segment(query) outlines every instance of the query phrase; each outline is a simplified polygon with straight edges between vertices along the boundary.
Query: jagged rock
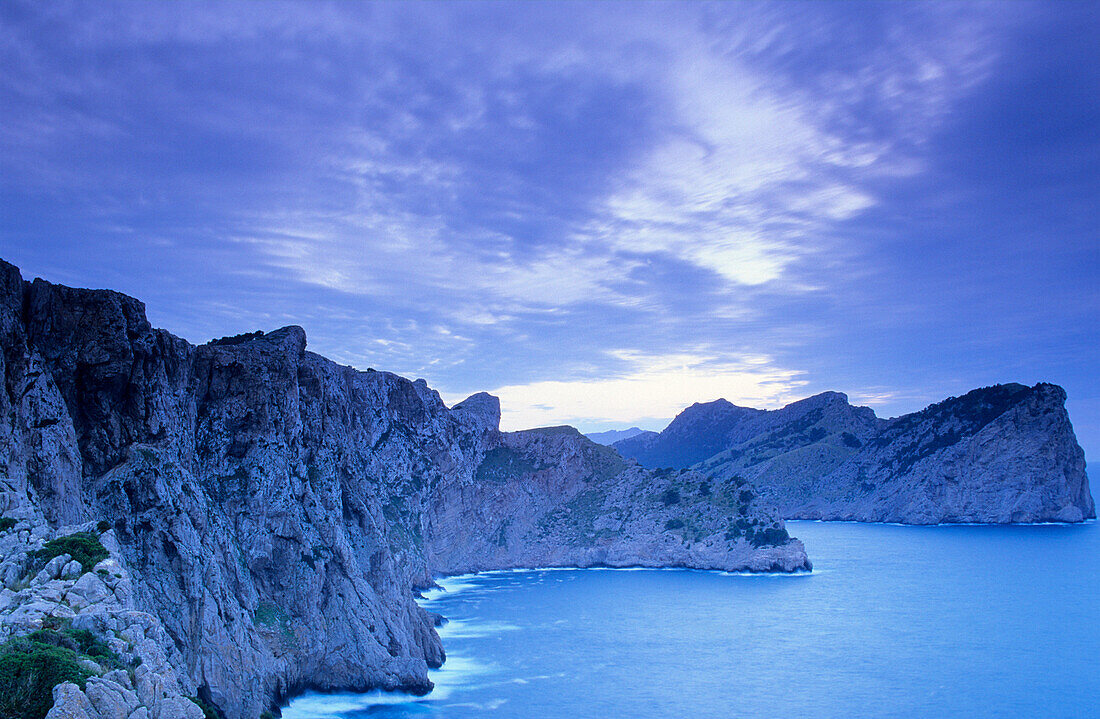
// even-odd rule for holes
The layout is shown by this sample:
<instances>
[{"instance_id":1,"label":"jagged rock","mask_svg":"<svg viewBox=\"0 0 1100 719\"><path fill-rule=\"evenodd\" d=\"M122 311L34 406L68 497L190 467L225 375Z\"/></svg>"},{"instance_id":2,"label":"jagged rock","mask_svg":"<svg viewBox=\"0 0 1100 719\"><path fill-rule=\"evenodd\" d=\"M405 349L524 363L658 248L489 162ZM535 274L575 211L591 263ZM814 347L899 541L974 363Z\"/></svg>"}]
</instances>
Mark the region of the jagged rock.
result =
<instances>
[{"instance_id":1,"label":"jagged rock","mask_svg":"<svg viewBox=\"0 0 1100 719\"><path fill-rule=\"evenodd\" d=\"M178 716L180 704L195 687L181 685L180 677L186 678L182 660L172 648L172 643L156 616L133 610L132 599L117 591L106 592L104 583L89 573L78 579L52 579L42 583L30 582L17 592L6 589L0 591L0 641L46 627L55 628L70 619L72 629L89 631L108 644L124 663L148 663L147 673L162 675L154 679L164 690L155 699L160 706L152 707L166 716ZM74 685L58 688L58 703L51 716L86 716L90 718L141 716L141 707L127 672L119 670L107 672L101 662L83 655L77 661L91 676L83 692ZM0 563L24 561L43 545L43 538L89 530L86 523L65 526L51 532L41 511L28 511L23 497L13 508L34 523L33 530L0 539ZM112 570L120 587L129 581L128 570L120 560L119 549L108 533L100 535L115 553L99 564ZM136 645L116 636L132 627Z\"/></svg>"},{"instance_id":2,"label":"jagged rock","mask_svg":"<svg viewBox=\"0 0 1100 719\"><path fill-rule=\"evenodd\" d=\"M111 591L95 573L87 573L82 575L68 591L65 597L69 604L74 610L79 611L91 605L102 602L112 595Z\"/></svg>"},{"instance_id":3,"label":"jagged rock","mask_svg":"<svg viewBox=\"0 0 1100 719\"><path fill-rule=\"evenodd\" d=\"M84 692L92 705L102 719L127 719L132 712L138 708L140 704L136 693L123 685L115 678L109 679L105 677L93 677L88 680Z\"/></svg>"},{"instance_id":4,"label":"jagged rock","mask_svg":"<svg viewBox=\"0 0 1100 719\"><path fill-rule=\"evenodd\" d=\"M724 401L688 408L659 436L634 438L614 445L625 455L635 455L645 464L680 461L719 478L742 477L752 482L783 517L929 524L951 522L1004 523L1055 521L1076 522L1096 516L1082 455L1066 410L1064 389L1042 382L1031 388L1016 384L987 387L933 405L922 411L889 420L877 419L868 408L851 407L842 393L825 393L772 412L735 408ZM723 448L702 459L698 456L719 446Z\"/></svg>"},{"instance_id":5,"label":"jagged rock","mask_svg":"<svg viewBox=\"0 0 1100 719\"><path fill-rule=\"evenodd\" d=\"M112 631L117 630L117 622L111 620L106 612L102 611L97 612L93 611L91 612L84 612L75 617L72 625L74 629L89 631L93 634L104 635Z\"/></svg>"},{"instance_id":6,"label":"jagged rock","mask_svg":"<svg viewBox=\"0 0 1100 719\"><path fill-rule=\"evenodd\" d=\"M68 580L75 579L81 576L83 572L82 566L79 562L72 560L67 563L62 569L59 575L61 579Z\"/></svg>"},{"instance_id":7,"label":"jagged rock","mask_svg":"<svg viewBox=\"0 0 1100 719\"><path fill-rule=\"evenodd\" d=\"M305 332L296 326L197 347L150 326L139 301L111 292L66 288L38 280L24 284L16 269L0 261L0 337L6 390L0 392L0 471L14 496L32 498L33 527L111 528L99 535L104 546L125 572L101 564L78 579L65 598L123 657L140 657L133 690L152 718L202 715L183 695L207 697L231 719L254 719L278 700L301 690L427 689L429 669L445 659L432 617L415 603L412 589L430 584L435 572L534 564L671 564L725 569L792 570L809 566L803 548L762 503L741 498L739 489L714 486L727 505L710 499L700 488L701 477L660 475L625 462L571 430L508 434L499 432L500 401L479 393L450 409L423 380L410 381L387 372L358 372L306 351ZM692 524L675 526L680 511L698 512ZM662 501L665 492L683 491L679 506ZM38 529L26 541L38 542L50 535Z\"/></svg>"},{"instance_id":8,"label":"jagged rock","mask_svg":"<svg viewBox=\"0 0 1100 719\"><path fill-rule=\"evenodd\" d=\"M103 680L113 682L128 691L133 691L133 687L129 673L123 670L114 670L103 674Z\"/></svg>"},{"instance_id":9,"label":"jagged rock","mask_svg":"<svg viewBox=\"0 0 1100 719\"><path fill-rule=\"evenodd\" d=\"M87 697L78 686L70 682L64 682L54 687L53 692L54 705L47 714L45 719L98 719L98 714Z\"/></svg>"},{"instance_id":10,"label":"jagged rock","mask_svg":"<svg viewBox=\"0 0 1100 719\"><path fill-rule=\"evenodd\" d=\"M62 554L51 559L36 575L32 581L32 584L41 585L60 577L63 569L72 559L68 554Z\"/></svg>"},{"instance_id":11,"label":"jagged rock","mask_svg":"<svg viewBox=\"0 0 1100 719\"><path fill-rule=\"evenodd\" d=\"M781 522L755 501L756 495L739 484L713 482L696 472L650 472L626 462L612 449L594 443L570 427L554 427L506 434L490 445L471 482L446 484L432 507L429 536L430 565L450 574L503 568L562 566L682 566L727 570L792 571L810 568L802 543L789 538Z\"/></svg>"},{"instance_id":12,"label":"jagged rock","mask_svg":"<svg viewBox=\"0 0 1100 719\"><path fill-rule=\"evenodd\" d=\"M2 626L4 637L14 634L23 634L42 628L47 618L63 619L72 619L76 613L68 606L50 601L43 601L34 596L30 601L22 602L9 612L0 617L0 626Z\"/></svg>"},{"instance_id":13,"label":"jagged rock","mask_svg":"<svg viewBox=\"0 0 1100 719\"><path fill-rule=\"evenodd\" d=\"M5 562L0 569L0 581L6 589L10 590L21 580L25 573L25 566L12 562Z\"/></svg>"}]
</instances>

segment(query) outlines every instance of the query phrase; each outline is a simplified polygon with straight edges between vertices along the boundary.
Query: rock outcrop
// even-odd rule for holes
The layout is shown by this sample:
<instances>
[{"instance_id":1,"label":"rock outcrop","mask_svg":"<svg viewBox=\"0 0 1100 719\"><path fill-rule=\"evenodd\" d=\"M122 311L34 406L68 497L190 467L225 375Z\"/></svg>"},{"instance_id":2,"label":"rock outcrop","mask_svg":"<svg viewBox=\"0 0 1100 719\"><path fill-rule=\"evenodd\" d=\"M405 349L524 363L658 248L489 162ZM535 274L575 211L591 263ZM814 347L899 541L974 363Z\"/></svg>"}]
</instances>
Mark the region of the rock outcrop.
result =
<instances>
[{"instance_id":1,"label":"rock outcrop","mask_svg":"<svg viewBox=\"0 0 1100 719\"><path fill-rule=\"evenodd\" d=\"M751 486L736 478L716 482L693 471L649 471L622 458L615 450L592 442L572 427L551 427L499 435L488 446L472 478L442 485L429 512L428 539L429 565L450 574L505 568L567 566L640 566L788 572L810 568L802 543L791 539L771 508L762 506Z\"/></svg>"},{"instance_id":2,"label":"rock outcrop","mask_svg":"<svg viewBox=\"0 0 1100 719\"><path fill-rule=\"evenodd\" d=\"M750 481L784 518L913 523L982 523L1077 522L1096 516L1081 451L1065 408L1065 391L1046 383L1031 387L1015 384L987 387L933 405L921 411L889 420L878 419L870 409L850 406L845 395L830 391L774 411L731 411L725 401L690 407L657 436L633 439L613 445L626 456L636 456L646 466L684 466L720 478L740 477ZM705 438L691 437L698 428L711 429ZM702 459L698 456L721 444L723 448Z\"/></svg>"},{"instance_id":3,"label":"rock outcrop","mask_svg":"<svg viewBox=\"0 0 1100 719\"><path fill-rule=\"evenodd\" d=\"M567 429L501 434L497 399L481 393L449 409L423 380L411 381L386 372L360 372L306 351L305 333L298 326L228 338L197 347L147 323L141 302L114 292L75 289L21 278L17 269L0 261L0 375L0 475L37 515L34 537L44 538L73 525L102 526L131 589L117 611L137 611L157 620L145 630L177 672L171 682L234 719L252 719L300 690L430 689L427 668L445 660L432 618L414 602L414 588L428 586L437 572L552 564L662 565L784 571L810 567L803 549L739 479L712 483L693 473L651 473ZM95 719L92 689L62 684L57 700ZM126 629L107 620L93 627L106 636ZM150 716L175 716L164 706L148 706ZM65 576L64 565L56 581L91 581Z\"/></svg>"},{"instance_id":4,"label":"rock outcrop","mask_svg":"<svg viewBox=\"0 0 1100 719\"><path fill-rule=\"evenodd\" d=\"M63 626L95 633L119 666L112 666L100 657L83 659L81 665L89 676L83 689L70 682L54 687L54 704L46 719L117 717L124 719L203 719L203 712L191 698L196 689L185 670L183 659L157 616L137 609L134 602L133 583L112 529L97 534L108 555L89 568L64 553L53 558L35 573L35 556L50 539L96 530L92 523L49 529L37 506L28 501L25 493L13 491L10 484L0 479L0 508L11 526L0 531L0 641Z\"/></svg>"}]
</instances>

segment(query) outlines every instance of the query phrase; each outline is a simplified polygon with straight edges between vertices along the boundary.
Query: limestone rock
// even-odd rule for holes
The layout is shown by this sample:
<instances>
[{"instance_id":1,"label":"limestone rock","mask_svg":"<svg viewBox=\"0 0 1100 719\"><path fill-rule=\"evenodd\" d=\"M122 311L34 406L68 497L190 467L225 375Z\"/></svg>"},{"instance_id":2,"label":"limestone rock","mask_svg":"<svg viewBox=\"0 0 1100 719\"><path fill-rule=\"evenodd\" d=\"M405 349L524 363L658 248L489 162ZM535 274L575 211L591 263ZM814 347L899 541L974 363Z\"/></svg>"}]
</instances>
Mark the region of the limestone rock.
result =
<instances>
[{"instance_id":1,"label":"limestone rock","mask_svg":"<svg viewBox=\"0 0 1100 719\"><path fill-rule=\"evenodd\" d=\"M82 566L78 561L73 560L64 565L60 573L60 578L66 580L75 579L81 576L83 572Z\"/></svg>"},{"instance_id":2,"label":"limestone rock","mask_svg":"<svg viewBox=\"0 0 1100 719\"><path fill-rule=\"evenodd\" d=\"M68 591L65 598L73 609L78 611L94 604L102 602L111 596L111 592L100 578L94 573L87 573L82 575Z\"/></svg>"},{"instance_id":3,"label":"limestone rock","mask_svg":"<svg viewBox=\"0 0 1100 719\"><path fill-rule=\"evenodd\" d=\"M54 705L46 715L46 719L98 719L98 714L87 697L78 686L70 682L65 682L54 687L53 692Z\"/></svg>"},{"instance_id":4,"label":"limestone rock","mask_svg":"<svg viewBox=\"0 0 1100 719\"><path fill-rule=\"evenodd\" d=\"M45 584L50 581L57 579L61 576L63 568L73 560L68 554L63 554L49 560L43 568L38 573L33 580L32 584Z\"/></svg>"},{"instance_id":5,"label":"limestone rock","mask_svg":"<svg viewBox=\"0 0 1100 719\"><path fill-rule=\"evenodd\" d=\"M744 482L715 482L696 472L649 471L623 460L613 449L594 443L570 427L554 427L500 435L486 450L471 482L443 485L432 505L429 531L430 565L448 574L504 568L563 566L678 566L725 570L792 571L811 568L801 543L789 537L781 522Z\"/></svg>"},{"instance_id":6,"label":"limestone rock","mask_svg":"<svg viewBox=\"0 0 1100 719\"><path fill-rule=\"evenodd\" d=\"M135 692L128 689L117 681L116 677L109 679L105 677L93 677L88 680L84 692L89 701L102 719L127 719L131 713L139 707L140 703Z\"/></svg>"},{"instance_id":7,"label":"limestone rock","mask_svg":"<svg viewBox=\"0 0 1100 719\"><path fill-rule=\"evenodd\" d=\"M479 393L450 409L423 380L411 381L387 372L359 372L308 352L304 330L294 326L195 346L147 323L142 303L118 293L23 281L17 269L0 261L0 372L6 381L0 404L0 502L9 495L27 515L23 553L58 533L95 530L111 556L65 588L64 603L49 605L101 636L126 661L139 659L133 688L112 689L111 697L132 691L150 719L202 715L186 695L206 697L231 719L255 719L275 702L306 687L322 690L401 689L425 693L431 686L426 672L446 657L431 616L415 603L413 588L427 586L437 572L537 564L686 566L789 571L810 566L800 543L787 537L777 516L734 482L704 488L702 476L650 472L568 430L501 434L499 400ZM13 632L41 623L48 603L29 596L11 612ZM63 572L64 564L43 578L42 587ZM16 566L14 549L0 566Z\"/></svg>"},{"instance_id":8,"label":"limestone rock","mask_svg":"<svg viewBox=\"0 0 1100 719\"><path fill-rule=\"evenodd\" d=\"M877 419L868 408L851 407L842 393L825 393L771 412L738 408L723 401L688 408L659 435L632 438L614 445L625 455L637 457L646 466L689 466L722 479L740 477L752 482L783 517L929 524L951 522L1000 523L1057 521L1079 522L1096 516L1083 461L1065 406L1065 391L1054 385L1042 383L1032 387L1015 384L988 387L937 403L919 412L888 420Z\"/></svg>"}]
</instances>

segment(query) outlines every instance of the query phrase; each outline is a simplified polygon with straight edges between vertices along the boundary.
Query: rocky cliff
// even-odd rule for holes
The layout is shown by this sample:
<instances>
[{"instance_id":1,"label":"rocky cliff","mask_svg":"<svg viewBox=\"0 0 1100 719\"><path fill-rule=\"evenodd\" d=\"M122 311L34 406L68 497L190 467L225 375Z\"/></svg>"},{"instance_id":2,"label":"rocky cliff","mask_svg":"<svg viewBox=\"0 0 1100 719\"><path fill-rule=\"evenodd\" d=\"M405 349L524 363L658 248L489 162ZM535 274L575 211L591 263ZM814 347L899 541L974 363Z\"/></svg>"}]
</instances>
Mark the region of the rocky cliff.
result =
<instances>
[{"instance_id":1,"label":"rocky cliff","mask_svg":"<svg viewBox=\"0 0 1100 719\"><path fill-rule=\"evenodd\" d=\"M683 412L661 435L645 439L642 448L623 441L615 445L625 456L636 455L647 466L682 464L718 478L746 478L786 519L802 518L931 524L959 522L1006 523L1054 521L1077 522L1096 516L1086 474L1083 452L1077 443L1065 406L1066 392L1053 384L1030 386L1011 384L983 388L933 405L921 411L889 420L877 419L869 408L852 407L842 393L825 393L774 411L733 414L721 406L710 420L695 416L710 405L696 405ZM692 426L716 428L707 439L693 438L686 449L678 449L680 436L690 435ZM723 443L723 449L699 460L695 447L709 449Z\"/></svg>"},{"instance_id":2,"label":"rocky cliff","mask_svg":"<svg viewBox=\"0 0 1100 719\"><path fill-rule=\"evenodd\" d=\"M625 460L613 449L592 442L570 427L553 427L499 435L488 447L471 481L453 482L442 485L431 507L428 535L429 565L449 574L509 567L586 566L694 567L707 569L789 572L810 567L801 543L790 538L771 508L760 504L753 488L740 479L713 480L694 471L650 471Z\"/></svg>"},{"instance_id":3,"label":"rocky cliff","mask_svg":"<svg viewBox=\"0 0 1100 719\"><path fill-rule=\"evenodd\" d=\"M0 261L0 374L0 471L12 496L25 500L26 541L13 546L4 561L16 569L3 579L15 598L0 610L0 625L40 594L19 594L33 578L35 543L91 522L102 533L132 590L109 607L89 608L98 618L79 620L119 639L110 612L135 611L156 619L147 633L161 644L166 685L216 706L231 719L254 717L305 688L429 690L426 670L445 656L429 616L415 604L413 588L428 585L435 573L539 565L660 565L784 571L810 567L803 548L739 478L716 482L690 472L649 472L565 428L510 434L500 432L497 399L479 394L449 409L427 385L384 372L360 372L306 351L305 333L295 326L196 346L149 325L140 302L115 292L72 289L37 280L24 283L17 269ZM64 689L69 716L108 717L76 686ZM151 719L177 715L154 696ZM68 587L53 588L45 601L63 604Z\"/></svg>"}]
</instances>

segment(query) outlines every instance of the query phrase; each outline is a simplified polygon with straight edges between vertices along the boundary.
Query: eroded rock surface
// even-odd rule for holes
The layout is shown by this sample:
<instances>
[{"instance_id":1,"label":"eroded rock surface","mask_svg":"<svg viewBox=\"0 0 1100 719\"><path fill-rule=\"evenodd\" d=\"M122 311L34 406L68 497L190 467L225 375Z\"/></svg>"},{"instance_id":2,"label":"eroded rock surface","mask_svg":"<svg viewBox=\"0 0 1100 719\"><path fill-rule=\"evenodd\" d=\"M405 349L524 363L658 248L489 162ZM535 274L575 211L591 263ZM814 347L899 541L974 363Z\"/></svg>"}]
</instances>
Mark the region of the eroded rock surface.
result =
<instances>
[{"instance_id":1,"label":"eroded rock surface","mask_svg":"<svg viewBox=\"0 0 1100 719\"><path fill-rule=\"evenodd\" d=\"M877 419L869 408L850 406L845 395L831 391L771 412L736 408L723 401L688 408L659 435L637 437L614 445L626 456L636 456L646 466L688 466L719 478L741 477L753 483L767 501L777 506L782 517L928 524L962 522L986 523L1077 522L1096 516L1083 456L1065 408L1066 392L1056 385L1042 383L1032 387L1015 384L990 386L938 403L918 412L888 420ZM702 459L701 454L723 447Z\"/></svg>"},{"instance_id":2,"label":"eroded rock surface","mask_svg":"<svg viewBox=\"0 0 1100 719\"><path fill-rule=\"evenodd\" d=\"M693 471L648 471L633 462L626 462L615 450L592 442L570 427L552 427L500 435L488 448L472 479L444 484L431 506L428 545L431 566L449 574L502 568L568 566L640 566L788 572L810 568L802 543L790 538L771 507L762 507L752 487L737 479L715 480Z\"/></svg>"},{"instance_id":3,"label":"eroded rock surface","mask_svg":"<svg viewBox=\"0 0 1100 719\"><path fill-rule=\"evenodd\" d=\"M786 571L809 567L803 548L739 480L713 484L692 473L651 473L568 430L500 433L498 400L480 393L450 409L424 381L343 367L306 350L306 335L298 326L196 346L148 325L141 302L114 292L73 289L37 280L27 284L13 266L0 262L0 329L4 391L0 393L0 476L37 518L26 536L44 540L65 525L105 526L126 587L100 585L61 561L48 572L52 594L19 604L30 628L42 606L64 607L91 631L133 644L155 643L176 673L165 680L170 691L63 686L56 690L65 717L131 705L130 690L140 702L127 716L178 716L171 681L234 718L255 718L287 696L307 688L429 690L427 670L445 659L432 617L414 602L414 588L429 585L437 572L552 564L667 565ZM84 619L113 597L119 602L114 622ZM5 560L0 575L20 582L31 567ZM131 611L156 620L139 631L118 618Z\"/></svg>"},{"instance_id":4,"label":"eroded rock surface","mask_svg":"<svg viewBox=\"0 0 1100 719\"><path fill-rule=\"evenodd\" d=\"M133 583L112 529L97 535L111 555L91 567L83 567L66 554L56 556L35 572L35 553L43 548L48 540L80 532L95 532L93 523L50 528L36 505L22 492L13 491L8 481L0 480L0 508L4 516L15 520L14 526L0 532L0 641L62 626L89 631L105 641L124 669L114 668L85 657L80 664L90 675L83 692L75 683L55 687L55 702L46 719L82 717L89 719L141 719L203 719L203 711L188 697L196 693L182 657L157 616L135 608Z\"/></svg>"}]
</instances>

